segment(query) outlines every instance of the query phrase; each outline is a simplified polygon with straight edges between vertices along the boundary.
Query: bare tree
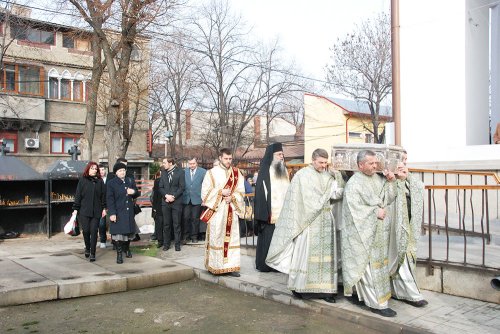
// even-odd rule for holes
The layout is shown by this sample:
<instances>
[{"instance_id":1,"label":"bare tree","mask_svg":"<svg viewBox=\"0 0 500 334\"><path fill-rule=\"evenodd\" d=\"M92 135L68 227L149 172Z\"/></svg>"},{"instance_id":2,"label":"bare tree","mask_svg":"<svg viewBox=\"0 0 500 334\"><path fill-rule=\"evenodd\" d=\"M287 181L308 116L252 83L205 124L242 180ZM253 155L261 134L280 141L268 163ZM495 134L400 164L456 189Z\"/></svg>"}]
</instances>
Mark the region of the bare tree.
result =
<instances>
[{"instance_id":1,"label":"bare tree","mask_svg":"<svg viewBox=\"0 0 500 334\"><path fill-rule=\"evenodd\" d=\"M133 125L130 118L129 99L130 86L129 75L132 53L139 42L140 34L156 19L169 13L172 8L176 4L176 0L123 0L119 1L113 0L107 0L103 2L98 0L70 0L71 4L76 8L82 17L91 27L93 31L97 36L103 53L109 82L109 94L105 111L106 121L104 134L106 147L108 152L108 164L113 165L117 157L125 156L132 134L130 130ZM111 16L116 25L106 26L102 25L101 17ZM110 31L104 28L112 28L115 32Z\"/></svg>"},{"instance_id":2,"label":"bare tree","mask_svg":"<svg viewBox=\"0 0 500 334\"><path fill-rule=\"evenodd\" d=\"M198 85L194 72L196 68L195 63L197 62L196 55L191 49L186 46L190 44L190 37L184 32L177 30L172 34L172 40L167 42L161 42L156 51L153 62L155 83L152 87L152 101L158 114L154 118L162 118L162 125L168 130L172 131L173 136L170 142L170 154L174 157L183 156L183 127L184 113L188 108L195 109L197 103L195 97L195 92ZM175 149L179 146L179 152Z\"/></svg>"},{"instance_id":3,"label":"bare tree","mask_svg":"<svg viewBox=\"0 0 500 334\"><path fill-rule=\"evenodd\" d=\"M270 115L269 122L276 116L280 97L288 92L299 89L289 69L279 65L279 47L277 41L268 48L258 46L249 42L251 36L240 19L233 14L227 2L214 0L207 5L202 7L193 24L195 28L194 36L197 47L201 50L202 58L198 68L199 80L208 97L205 102L205 110L212 110L217 114L216 118L211 119L214 135L207 134L206 138L211 140L214 148L228 147L235 151L240 145L249 146L254 140L253 134L247 131L247 126L257 114L263 114Z\"/></svg>"},{"instance_id":4,"label":"bare tree","mask_svg":"<svg viewBox=\"0 0 500 334\"><path fill-rule=\"evenodd\" d=\"M381 14L374 18L364 21L343 39L338 39L332 49L331 64L327 66L327 81L336 91L351 96L356 100L366 102L371 114L372 127L364 125L367 130L373 134L376 142L381 144L384 140L385 129L379 133L381 103L392 93L391 58L391 47L390 18L388 14Z\"/></svg>"},{"instance_id":5,"label":"bare tree","mask_svg":"<svg viewBox=\"0 0 500 334\"><path fill-rule=\"evenodd\" d=\"M221 141L213 147L236 147L233 132L234 126L231 122L230 115L234 112L231 107L236 105L232 100L240 98L239 105L246 104L240 97L241 86L249 83L246 76L252 66L248 62L247 56L253 52L250 44L243 42L248 33L243 31L241 20L233 15L227 2L215 0L206 5L202 5L197 17L193 21L195 42L200 51L202 58L198 66L199 81L204 88L208 97L204 106L204 110L213 110L217 115L216 130Z\"/></svg>"}]
</instances>

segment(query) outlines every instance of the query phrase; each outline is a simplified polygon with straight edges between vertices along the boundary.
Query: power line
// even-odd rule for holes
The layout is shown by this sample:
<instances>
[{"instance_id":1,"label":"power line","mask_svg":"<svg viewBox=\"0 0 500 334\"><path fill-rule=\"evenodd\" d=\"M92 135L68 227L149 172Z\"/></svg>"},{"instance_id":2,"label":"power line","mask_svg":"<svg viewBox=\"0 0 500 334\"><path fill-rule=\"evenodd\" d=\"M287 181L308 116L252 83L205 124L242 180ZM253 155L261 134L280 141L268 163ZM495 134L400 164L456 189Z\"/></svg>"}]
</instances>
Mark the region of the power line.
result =
<instances>
[{"instance_id":1,"label":"power line","mask_svg":"<svg viewBox=\"0 0 500 334\"><path fill-rule=\"evenodd\" d=\"M244 61L239 59L235 59L230 57L221 56L222 58L236 62L242 65L257 67L268 70L274 72L280 73L301 79L324 84L329 84L329 82L324 80L315 78L308 76L297 74L286 70L280 69L273 69L268 67L261 64ZM190 46L185 45L181 43L168 39L162 39L157 36L168 37L170 36L168 34L152 30L145 29L144 31L155 36L157 40L163 41L183 48L191 51L205 55L207 53L200 49ZM54 14L63 15L78 18L82 18L82 16L77 14L62 12L34 6L27 5L24 7ZM4 0L0 0L0 2L9 3L8 1ZM180 27L175 28L188 30ZM81 29L83 28L73 27L76 29Z\"/></svg>"}]
</instances>

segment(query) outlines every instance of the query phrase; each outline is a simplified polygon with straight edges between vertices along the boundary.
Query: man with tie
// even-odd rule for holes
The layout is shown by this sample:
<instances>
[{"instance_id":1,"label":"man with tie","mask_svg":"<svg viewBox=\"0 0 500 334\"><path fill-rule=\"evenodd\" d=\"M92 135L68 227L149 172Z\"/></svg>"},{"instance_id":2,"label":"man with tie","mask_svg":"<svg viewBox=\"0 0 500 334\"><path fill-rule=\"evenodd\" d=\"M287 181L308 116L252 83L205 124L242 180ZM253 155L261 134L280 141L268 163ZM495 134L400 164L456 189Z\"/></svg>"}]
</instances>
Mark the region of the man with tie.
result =
<instances>
[{"instance_id":1,"label":"man with tie","mask_svg":"<svg viewBox=\"0 0 500 334\"><path fill-rule=\"evenodd\" d=\"M161 175L159 183L159 191L162 197L162 209L164 222L163 235L163 250L167 251L170 247L171 239L171 228L173 227L175 243L175 251L181 251L181 227L182 205L182 197L185 187L185 178L181 168L177 167L173 158L168 157L164 159L162 164L165 170L165 172Z\"/></svg>"},{"instance_id":2,"label":"man with tie","mask_svg":"<svg viewBox=\"0 0 500 334\"><path fill-rule=\"evenodd\" d=\"M202 234L204 235L206 231L206 225L204 224L200 225L200 218L202 200L201 197L201 188L206 172L205 168L198 167L197 158L193 156L188 162L188 168L185 169L185 189L183 197L184 210L183 233L184 238L193 242L193 243L197 243L199 239L203 239Z\"/></svg>"}]
</instances>

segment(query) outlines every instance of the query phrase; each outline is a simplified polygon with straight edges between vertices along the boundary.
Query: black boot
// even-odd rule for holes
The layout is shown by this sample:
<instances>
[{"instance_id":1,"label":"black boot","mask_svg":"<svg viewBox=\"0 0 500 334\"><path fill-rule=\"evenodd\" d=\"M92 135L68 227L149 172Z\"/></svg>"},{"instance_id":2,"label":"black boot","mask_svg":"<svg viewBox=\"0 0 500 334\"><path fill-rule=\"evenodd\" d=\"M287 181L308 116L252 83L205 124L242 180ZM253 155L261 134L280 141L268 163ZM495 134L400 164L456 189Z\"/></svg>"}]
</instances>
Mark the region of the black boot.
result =
<instances>
[{"instance_id":1,"label":"black boot","mask_svg":"<svg viewBox=\"0 0 500 334\"><path fill-rule=\"evenodd\" d=\"M123 263L122 250L122 242L120 241L116 241L117 257L117 261L115 261L119 264L121 264Z\"/></svg>"},{"instance_id":2,"label":"black boot","mask_svg":"<svg viewBox=\"0 0 500 334\"><path fill-rule=\"evenodd\" d=\"M132 258L132 254L130 250L130 241L126 241L125 243L124 241L124 248L125 254L127 258Z\"/></svg>"}]
</instances>

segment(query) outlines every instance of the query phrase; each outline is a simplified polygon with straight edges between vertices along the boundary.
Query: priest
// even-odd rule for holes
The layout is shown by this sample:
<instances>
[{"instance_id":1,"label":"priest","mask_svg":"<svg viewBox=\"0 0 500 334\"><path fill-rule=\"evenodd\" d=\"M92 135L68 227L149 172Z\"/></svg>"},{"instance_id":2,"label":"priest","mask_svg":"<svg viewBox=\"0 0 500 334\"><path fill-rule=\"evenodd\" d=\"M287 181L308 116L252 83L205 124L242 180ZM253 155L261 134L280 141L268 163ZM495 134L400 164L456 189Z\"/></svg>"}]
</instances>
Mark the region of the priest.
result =
<instances>
[{"instance_id":1,"label":"priest","mask_svg":"<svg viewBox=\"0 0 500 334\"><path fill-rule=\"evenodd\" d=\"M416 275L417 247L423 216L423 207L424 185L414 174L410 174L406 166L407 154L405 151L402 157L402 162L398 168L397 176L397 198L393 205L394 209L392 216L391 243L390 242L389 262L391 266L391 288L393 298L401 300L415 307L422 307L428 304L420 292L415 279Z\"/></svg>"},{"instance_id":2,"label":"priest","mask_svg":"<svg viewBox=\"0 0 500 334\"><path fill-rule=\"evenodd\" d=\"M238 169L232 166L232 154L229 149L225 148L220 150L219 159L219 164L215 166L206 173L202 185L201 194L203 205L207 208L202 214L200 218L201 221L208 224L206 232L205 250L205 266L208 271L214 275L223 274L229 274L236 277L240 277L240 250L239 221L238 217L243 217L244 209L243 195L245 191L244 186L244 180L242 175Z\"/></svg>"},{"instance_id":3,"label":"priest","mask_svg":"<svg viewBox=\"0 0 500 334\"><path fill-rule=\"evenodd\" d=\"M333 218L331 200L341 198L343 190L343 180L339 172L327 171L328 153L323 149L316 149L312 155L312 164L298 171L293 178L285 196L284 204L277 222L266 261L267 265L281 272L288 274L288 281L287 286L297 298L312 299L310 298L321 299L331 303L336 302L334 297L337 292L337 260L335 223Z\"/></svg>"},{"instance_id":4,"label":"priest","mask_svg":"<svg viewBox=\"0 0 500 334\"><path fill-rule=\"evenodd\" d=\"M384 177L376 173L379 162L374 152L369 150L359 151L357 158L358 169L346 184L343 205L343 222L344 226L341 232L341 249L344 295L353 298L353 290L355 286L359 301L363 301L373 312L386 317L395 317L397 313L388 306L388 301L391 297L391 292L388 265L388 255L390 224L389 220L385 219L387 214L387 206L393 202L396 196L395 177L392 172L385 172L386 176Z\"/></svg>"},{"instance_id":5,"label":"priest","mask_svg":"<svg viewBox=\"0 0 500 334\"><path fill-rule=\"evenodd\" d=\"M254 215L258 230L258 234L256 254L256 269L262 272L268 272L272 270L265 262L274 231L276 223L280 214L287 189L290 183L287 170L284 161L283 147L281 143L274 143L267 146L264 156L261 161L255 188L254 209Z\"/></svg>"}]
</instances>

